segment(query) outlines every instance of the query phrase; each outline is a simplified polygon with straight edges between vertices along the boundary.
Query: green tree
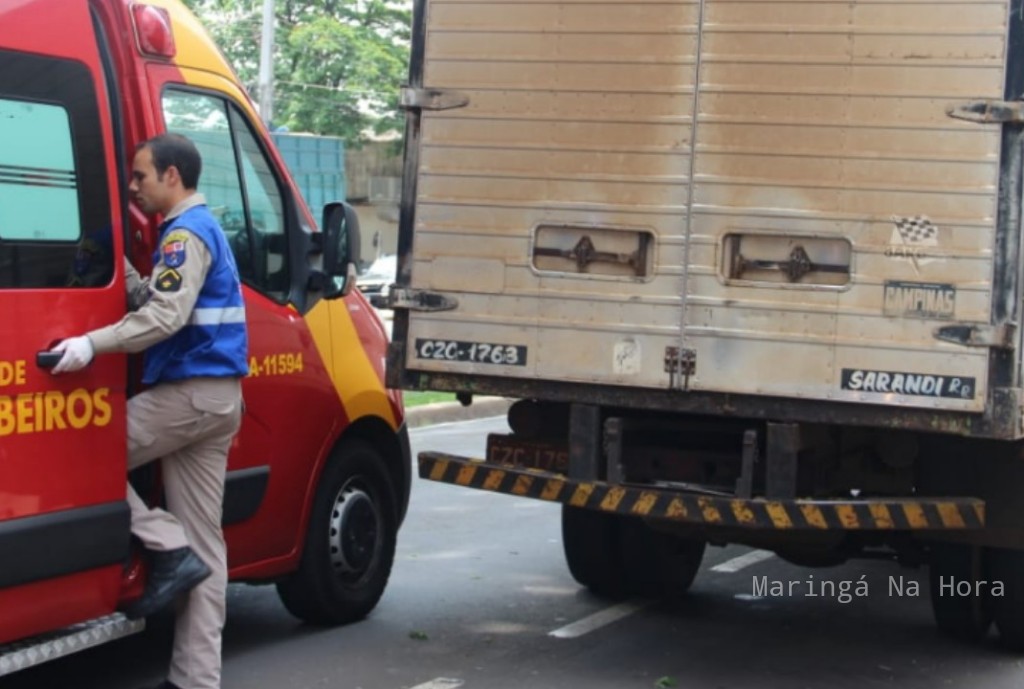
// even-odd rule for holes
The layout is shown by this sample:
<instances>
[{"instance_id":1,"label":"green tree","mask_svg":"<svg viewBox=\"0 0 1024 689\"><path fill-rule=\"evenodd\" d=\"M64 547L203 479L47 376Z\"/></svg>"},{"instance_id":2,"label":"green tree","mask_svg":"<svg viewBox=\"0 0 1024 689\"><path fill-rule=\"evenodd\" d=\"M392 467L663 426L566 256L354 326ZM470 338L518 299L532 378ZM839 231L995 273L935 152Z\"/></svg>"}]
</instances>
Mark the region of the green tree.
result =
<instances>
[{"instance_id":1,"label":"green tree","mask_svg":"<svg viewBox=\"0 0 1024 689\"><path fill-rule=\"evenodd\" d=\"M273 72L275 83L274 125L297 131L340 136L353 144L364 140L372 133L381 134L402 128L403 118L398 108L399 87L407 78L412 0L279 0L276 4L276 28ZM258 76L262 2L258 0L185 0L205 25L250 92L255 94Z\"/></svg>"}]
</instances>

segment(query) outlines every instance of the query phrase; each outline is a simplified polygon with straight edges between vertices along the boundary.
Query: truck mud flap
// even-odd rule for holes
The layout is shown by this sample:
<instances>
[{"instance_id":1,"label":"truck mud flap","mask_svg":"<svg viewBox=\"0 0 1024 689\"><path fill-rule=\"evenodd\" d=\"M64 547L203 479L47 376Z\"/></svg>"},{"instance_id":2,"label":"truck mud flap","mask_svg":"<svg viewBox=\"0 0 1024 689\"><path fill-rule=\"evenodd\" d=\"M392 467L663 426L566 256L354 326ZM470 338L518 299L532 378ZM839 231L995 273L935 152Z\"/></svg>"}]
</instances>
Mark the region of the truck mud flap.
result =
<instances>
[{"instance_id":1,"label":"truck mud flap","mask_svg":"<svg viewBox=\"0 0 1024 689\"><path fill-rule=\"evenodd\" d=\"M826 500L799 499L789 500L744 499L683 492L666 489L573 480L556 473L490 464L477 460L434 452L418 454L420 478L467 487L567 504L576 507L637 516L686 522L703 525L769 529L810 530L973 530L985 527L985 504L982 500L966 497L891 498Z\"/></svg>"},{"instance_id":2,"label":"truck mud flap","mask_svg":"<svg viewBox=\"0 0 1024 689\"><path fill-rule=\"evenodd\" d=\"M8 675L40 664L143 631L145 627L145 620L129 620L120 612L78 624L50 633L0 646L0 676Z\"/></svg>"}]
</instances>

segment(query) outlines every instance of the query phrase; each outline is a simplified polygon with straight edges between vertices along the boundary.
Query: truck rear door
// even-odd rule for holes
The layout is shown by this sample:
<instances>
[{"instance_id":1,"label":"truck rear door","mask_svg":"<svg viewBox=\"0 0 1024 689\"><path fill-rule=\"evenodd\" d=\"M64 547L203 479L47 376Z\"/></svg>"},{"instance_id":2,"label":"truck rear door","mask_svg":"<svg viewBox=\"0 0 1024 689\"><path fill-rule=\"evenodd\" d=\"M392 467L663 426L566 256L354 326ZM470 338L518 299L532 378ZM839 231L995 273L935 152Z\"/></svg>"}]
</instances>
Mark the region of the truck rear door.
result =
<instances>
[{"instance_id":1,"label":"truck rear door","mask_svg":"<svg viewBox=\"0 0 1024 689\"><path fill-rule=\"evenodd\" d=\"M105 355L79 373L54 377L37 365L36 355L59 340L116 321L125 311L120 207L113 132L97 38L85 0L54 2L28 0L0 5L0 387L0 611L0 642L112 612L117 603L123 563L129 548L128 509L125 500L125 358Z\"/></svg>"},{"instance_id":2,"label":"truck rear door","mask_svg":"<svg viewBox=\"0 0 1024 689\"><path fill-rule=\"evenodd\" d=\"M1002 100L1007 79L1009 3L976 2L922 6L893 2L579 2L490 3L429 1L420 3L409 105L422 111L411 122L398 273L409 315L395 320L399 360L407 374L482 376L667 390L684 390L981 411L988 396L991 349L1004 323L991 285L1000 281L999 237L1013 236L1012 210L998 204L1003 137L999 127L950 119L945 110L973 99ZM467 106L441 110L461 96L469 97Z\"/></svg>"}]
</instances>

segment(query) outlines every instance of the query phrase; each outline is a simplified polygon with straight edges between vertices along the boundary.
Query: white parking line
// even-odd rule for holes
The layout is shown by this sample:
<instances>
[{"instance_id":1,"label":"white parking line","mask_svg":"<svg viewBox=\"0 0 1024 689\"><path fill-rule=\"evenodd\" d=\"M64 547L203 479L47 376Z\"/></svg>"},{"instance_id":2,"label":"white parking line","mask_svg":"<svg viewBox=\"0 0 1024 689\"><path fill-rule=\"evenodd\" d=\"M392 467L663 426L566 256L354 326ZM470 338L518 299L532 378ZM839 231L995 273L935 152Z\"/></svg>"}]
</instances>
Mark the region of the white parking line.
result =
<instances>
[{"instance_id":1,"label":"white parking line","mask_svg":"<svg viewBox=\"0 0 1024 689\"><path fill-rule=\"evenodd\" d=\"M735 573L747 567L774 557L774 553L762 550L755 550L740 556L736 557L711 568L711 571L726 573Z\"/></svg>"},{"instance_id":2,"label":"white parking line","mask_svg":"<svg viewBox=\"0 0 1024 689\"><path fill-rule=\"evenodd\" d=\"M632 602L628 601L603 610L577 621L550 632L549 635L558 638L576 638L626 617L646 607L650 602Z\"/></svg>"},{"instance_id":3,"label":"white parking line","mask_svg":"<svg viewBox=\"0 0 1024 689\"><path fill-rule=\"evenodd\" d=\"M450 678L437 678L428 682L412 687L412 689L455 689L463 685L463 680Z\"/></svg>"}]
</instances>

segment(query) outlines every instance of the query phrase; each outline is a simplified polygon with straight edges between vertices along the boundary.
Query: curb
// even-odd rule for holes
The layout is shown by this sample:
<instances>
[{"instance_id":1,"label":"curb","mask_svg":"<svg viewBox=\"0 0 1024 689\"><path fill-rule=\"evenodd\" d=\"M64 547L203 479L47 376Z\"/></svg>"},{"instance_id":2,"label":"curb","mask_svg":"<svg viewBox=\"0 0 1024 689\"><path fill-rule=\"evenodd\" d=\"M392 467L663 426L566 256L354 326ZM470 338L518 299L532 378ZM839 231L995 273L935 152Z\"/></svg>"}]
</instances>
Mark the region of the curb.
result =
<instances>
[{"instance_id":1,"label":"curb","mask_svg":"<svg viewBox=\"0 0 1024 689\"><path fill-rule=\"evenodd\" d=\"M514 400L501 397L475 397L469 406L464 406L458 402L446 402L416 406L406 409L405 416L405 422L408 428L416 428L430 425L504 415Z\"/></svg>"}]
</instances>

